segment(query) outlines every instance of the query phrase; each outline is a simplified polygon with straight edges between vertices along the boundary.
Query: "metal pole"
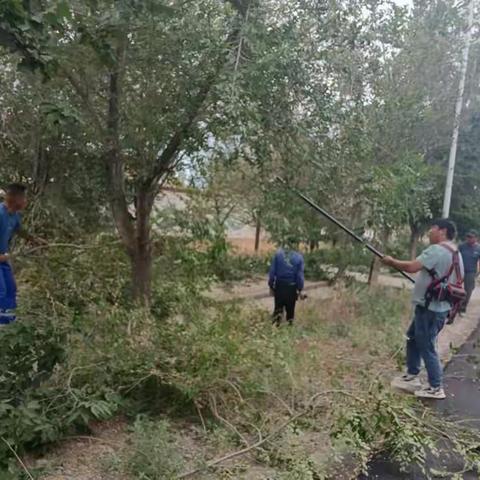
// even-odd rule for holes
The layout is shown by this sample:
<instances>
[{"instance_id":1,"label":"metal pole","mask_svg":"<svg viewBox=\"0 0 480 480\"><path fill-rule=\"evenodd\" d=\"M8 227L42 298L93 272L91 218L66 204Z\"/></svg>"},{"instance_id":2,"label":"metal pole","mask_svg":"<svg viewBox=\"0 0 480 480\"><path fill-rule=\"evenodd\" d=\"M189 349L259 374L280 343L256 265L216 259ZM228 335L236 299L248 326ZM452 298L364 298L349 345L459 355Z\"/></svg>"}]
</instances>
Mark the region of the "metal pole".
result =
<instances>
[{"instance_id":1,"label":"metal pole","mask_svg":"<svg viewBox=\"0 0 480 480\"><path fill-rule=\"evenodd\" d=\"M321 214L348 234L353 238L360 243L372 253L378 257L382 259L385 255L379 251L346 226L321 207L316 204L312 200L296 189L288 185L286 181L280 177L276 176L276 180L286 186L290 191L294 193L315 210ZM398 269L395 269L404 277L413 283L415 283L415 281L411 276L404 272Z\"/></svg>"},{"instance_id":2,"label":"metal pole","mask_svg":"<svg viewBox=\"0 0 480 480\"><path fill-rule=\"evenodd\" d=\"M458 92L455 110L454 125L452 136L452 140L449 158L442 214L445 219L449 216L450 210L453 183L459 131L463 103L463 99L468 62L474 15L474 0L470 0L469 9L468 25L465 34L465 40Z\"/></svg>"}]
</instances>

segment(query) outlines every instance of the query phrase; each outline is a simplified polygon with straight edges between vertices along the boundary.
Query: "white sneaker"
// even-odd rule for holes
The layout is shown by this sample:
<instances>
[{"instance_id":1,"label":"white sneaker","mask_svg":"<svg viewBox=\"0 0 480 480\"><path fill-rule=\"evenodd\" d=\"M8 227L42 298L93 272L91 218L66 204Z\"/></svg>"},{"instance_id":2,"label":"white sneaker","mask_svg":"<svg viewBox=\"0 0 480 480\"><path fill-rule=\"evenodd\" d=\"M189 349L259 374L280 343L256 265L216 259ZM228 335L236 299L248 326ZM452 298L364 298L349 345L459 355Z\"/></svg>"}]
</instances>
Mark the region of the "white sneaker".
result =
<instances>
[{"instance_id":1,"label":"white sneaker","mask_svg":"<svg viewBox=\"0 0 480 480\"><path fill-rule=\"evenodd\" d=\"M446 395L444 390L441 386L436 388L429 386L428 386L414 392L415 396L420 398L441 399L445 399Z\"/></svg>"},{"instance_id":2,"label":"white sneaker","mask_svg":"<svg viewBox=\"0 0 480 480\"><path fill-rule=\"evenodd\" d=\"M422 388L422 385L418 375L412 375L407 373L401 376L396 377L392 380L391 385L394 388L405 390L411 393L413 393Z\"/></svg>"}]
</instances>

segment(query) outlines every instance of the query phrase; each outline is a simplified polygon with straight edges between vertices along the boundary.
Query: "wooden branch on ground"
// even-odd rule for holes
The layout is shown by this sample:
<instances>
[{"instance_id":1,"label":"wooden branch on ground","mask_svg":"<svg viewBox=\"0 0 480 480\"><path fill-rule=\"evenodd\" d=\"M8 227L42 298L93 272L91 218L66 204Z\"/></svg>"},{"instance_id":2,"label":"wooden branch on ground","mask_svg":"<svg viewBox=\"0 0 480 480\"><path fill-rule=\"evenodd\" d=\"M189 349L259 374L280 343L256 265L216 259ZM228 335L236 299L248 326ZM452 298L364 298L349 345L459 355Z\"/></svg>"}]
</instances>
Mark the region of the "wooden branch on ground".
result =
<instances>
[{"instance_id":1,"label":"wooden branch on ground","mask_svg":"<svg viewBox=\"0 0 480 480\"><path fill-rule=\"evenodd\" d=\"M30 480L34 480L34 478L31 474L26 466L15 450L6 439L2 436L1 439L7 446L9 449L13 454L27 476Z\"/></svg>"},{"instance_id":2,"label":"wooden branch on ground","mask_svg":"<svg viewBox=\"0 0 480 480\"><path fill-rule=\"evenodd\" d=\"M183 473L176 478L181 479L187 478L205 469L208 469L229 460L242 456L266 443L283 431L286 427L303 416L307 414L314 405L314 402L320 397L334 394L338 394L350 397L360 402L364 403L365 401L351 393L343 390L331 390L317 393L310 398L304 410L292 416L284 422L272 432L266 436L260 439L255 443L238 451L232 452L219 458L207 462L205 466L194 469Z\"/></svg>"},{"instance_id":3,"label":"wooden branch on ground","mask_svg":"<svg viewBox=\"0 0 480 480\"><path fill-rule=\"evenodd\" d=\"M215 397L210 393L210 408L215 418L219 421L225 425L237 435L248 448L250 446L248 441L242 433L233 425L227 420L220 415L217 408Z\"/></svg>"}]
</instances>

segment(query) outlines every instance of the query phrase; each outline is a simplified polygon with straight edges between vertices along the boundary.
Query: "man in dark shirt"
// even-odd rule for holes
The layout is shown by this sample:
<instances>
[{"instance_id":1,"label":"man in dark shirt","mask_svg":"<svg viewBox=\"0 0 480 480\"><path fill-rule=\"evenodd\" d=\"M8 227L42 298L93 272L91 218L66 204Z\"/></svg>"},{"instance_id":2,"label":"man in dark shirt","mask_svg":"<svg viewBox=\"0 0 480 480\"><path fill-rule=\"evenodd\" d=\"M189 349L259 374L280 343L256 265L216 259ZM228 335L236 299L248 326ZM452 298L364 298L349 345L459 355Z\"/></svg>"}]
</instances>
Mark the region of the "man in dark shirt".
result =
<instances>
[{"instance_id":1,"label":"man in dark shirt","mask_svg":"<svg viewBox=\"0 0 480 480\"><path fill-rule=\"evenodd\" d=\"M304 260L302 255L293 249L293 242L288 242L284 248L280 248L273 257L270 268L268 284L274 295L275 303L273 317L273 323L279 326L285 309L287 320L292 326L294 318L296 301L304 287Z\"/></svg>"},{"instance_id":2,"label":"man in dark shirt","mask_svg":"<svg viewBox=\"0 0 480 480\"><path fill-rule=\"evenodd\" d=\"M478 269L478 265L480 257L480 246L477 240L478 236L476 231L471 230L467 233L465 242L460 245L459 249L461 253L463 260L465 272L464 282L465 290L467 295L461 311L465 312L475 286L475 282Z\"/></svg>"}]
</instances>

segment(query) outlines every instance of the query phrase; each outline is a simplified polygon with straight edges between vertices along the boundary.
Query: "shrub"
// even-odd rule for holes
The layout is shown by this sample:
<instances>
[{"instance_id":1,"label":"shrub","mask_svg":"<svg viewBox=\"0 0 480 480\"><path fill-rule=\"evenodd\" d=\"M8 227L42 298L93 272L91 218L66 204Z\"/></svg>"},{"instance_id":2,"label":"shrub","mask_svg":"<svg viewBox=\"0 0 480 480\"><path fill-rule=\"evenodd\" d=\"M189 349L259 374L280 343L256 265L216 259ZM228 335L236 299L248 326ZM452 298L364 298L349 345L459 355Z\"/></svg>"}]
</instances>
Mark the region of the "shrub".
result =
<instances>
[{"instance_id":1,"label":"shrub","mask_svg":"<svg viewBox=\"0 0 480 480\"><path fill-rule=\"evenodd\" d=\"M313 280L324 280L329 278L329 274L325 271L325 267L335 267L340 268L345 267L356 267L357 271L361 266L361 269L367 269L371 262L371 254L359 246L355 245L344 248L329 248L316 250L305 254L305 270L306 278Z\"/></svg>"},{"instance_id":2,"label":"shrub","mask_svg":"<svg viewBox=\"0 0 480 480\"><path fill-rule=\"evenodd\" d=\"M111 390L100 385L94 389L89 385L74 386L72 382L74 371L61 363L66 361L68 351L65 332L57 328L48 320L42 322L40 317L34 322L26 316L15 323L0 331L0 339L2 346L0 357L3 367L1 376L0 405L0 429L3 439L0 443L0 473L5 473L2 469L8 468L13 449L21 454L25 449L32 448L55 441L68 431L87 426L90 420L108 418L117 410L120 400Z\"/></svg>"},{"instance_id":3,"label":"shrub","mask_svg":"<svg viewBox=\"0 0 480 480\"><path fill-rule=\"evenodd\" d=\"M155 421L145 417L139 416L135 421L132 427L131 443L124 452L121 452L120 461L117 469L124 473L128 473L138 480L161 480L174 479L183 468L184 463L181 454L179 453L175 438L170 429L169 423L165 420L159 420Z\"/></svg>"}]
</instances>

